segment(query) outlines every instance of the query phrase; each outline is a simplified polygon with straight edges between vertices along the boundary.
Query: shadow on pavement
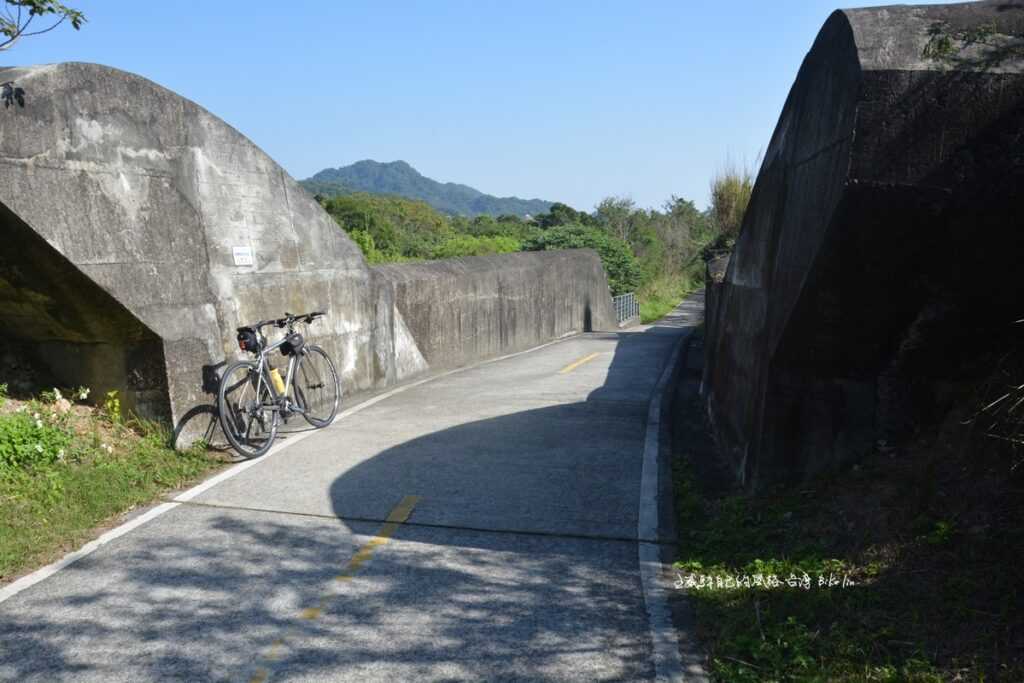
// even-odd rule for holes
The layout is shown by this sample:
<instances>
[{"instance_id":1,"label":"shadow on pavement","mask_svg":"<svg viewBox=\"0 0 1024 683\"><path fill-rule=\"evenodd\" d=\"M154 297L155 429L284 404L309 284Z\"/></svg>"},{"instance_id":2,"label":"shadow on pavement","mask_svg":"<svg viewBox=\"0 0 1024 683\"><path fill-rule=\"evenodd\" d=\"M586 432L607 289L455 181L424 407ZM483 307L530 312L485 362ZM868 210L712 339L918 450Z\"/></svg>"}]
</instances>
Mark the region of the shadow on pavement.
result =
<instances>
[{"instance_id":1,"label":"shadow on pavement","mask_svg":"<svg viewBox=\"0 0 1024 683\"><path fill-rule=\"evenodd\" d=\"M695 324L699 312L674 316L644 331L607 334L621 338L605 381L583 401L548 406L454 426L402 443L345 472L326 492L339 519L185 505L141 527L0 606L0 678L24 680L239 680L248 676L272 642L282 639L275 680L342 675L353 679L508 680L633 680L652 677L649 637L636 564L636 501L648 398L682 328ZM328 600L319 619L299 619L299 614L339 584L333 579L381 523L348 521L373 501L391 506L406 492L424 496L411 521L457 528L404 525L391 543ZM611 536L625 539L598 541L572 536Z\"/></svg>"}]
</instances>

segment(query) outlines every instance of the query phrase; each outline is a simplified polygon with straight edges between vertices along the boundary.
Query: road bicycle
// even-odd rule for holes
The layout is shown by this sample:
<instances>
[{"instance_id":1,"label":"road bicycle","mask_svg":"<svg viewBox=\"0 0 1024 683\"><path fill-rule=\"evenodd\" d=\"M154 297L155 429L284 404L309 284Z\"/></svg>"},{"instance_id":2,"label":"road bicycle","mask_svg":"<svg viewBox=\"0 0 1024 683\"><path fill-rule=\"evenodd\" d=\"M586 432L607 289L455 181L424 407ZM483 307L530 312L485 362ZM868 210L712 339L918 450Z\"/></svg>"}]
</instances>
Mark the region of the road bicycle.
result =
<instances>
[{"instance_id":1,"label":"road bicycle","mask_svg":"<svg viewBox=\"0 0 1024 683\"><path fill-rule=\"evenodd\" d=\"M237 338L240 349L253 355L256 359L238 361L228 366L222 375L219 383L217 404L221 426L229 442L240 455L250 459L267 453L274 442L280 422L286 423L294 415L300 415L314 428L325 428L335 419L341 400L341 389L334 363L321 347L308 343L294 327L300 323L308 325L327 313L319 311L298 315L286 313L284 318L260 321L252 325L237 328ZM271 353L278 350L288 359L285 378L271 363ZM262 330L270 325L286 330L283 338L270 345Z\"/></svg>"}]
</instances>

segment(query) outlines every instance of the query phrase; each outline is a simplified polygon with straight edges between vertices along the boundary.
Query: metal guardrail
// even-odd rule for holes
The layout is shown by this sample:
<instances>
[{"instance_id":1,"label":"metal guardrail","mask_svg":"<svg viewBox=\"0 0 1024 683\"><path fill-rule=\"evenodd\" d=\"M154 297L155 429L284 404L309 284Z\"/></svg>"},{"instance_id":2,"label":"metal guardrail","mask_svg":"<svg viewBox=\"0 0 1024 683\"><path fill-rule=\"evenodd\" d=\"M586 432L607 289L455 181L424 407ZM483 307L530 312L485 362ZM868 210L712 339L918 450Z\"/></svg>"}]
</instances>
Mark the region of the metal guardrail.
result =
<instances>
[{"instance_id":1,"label":"metal guardrail","mask_svg":"<svg viewBox=\"0 0 1024 683\"><path fill-rule=\"evenodd\" d=\"M619 327L623 327L629 325L639 323L640 319L640 311L639 304L634 293L630 292L617 296L613 297L613 302L616 312Z\"/></svg>"}]
</instances>

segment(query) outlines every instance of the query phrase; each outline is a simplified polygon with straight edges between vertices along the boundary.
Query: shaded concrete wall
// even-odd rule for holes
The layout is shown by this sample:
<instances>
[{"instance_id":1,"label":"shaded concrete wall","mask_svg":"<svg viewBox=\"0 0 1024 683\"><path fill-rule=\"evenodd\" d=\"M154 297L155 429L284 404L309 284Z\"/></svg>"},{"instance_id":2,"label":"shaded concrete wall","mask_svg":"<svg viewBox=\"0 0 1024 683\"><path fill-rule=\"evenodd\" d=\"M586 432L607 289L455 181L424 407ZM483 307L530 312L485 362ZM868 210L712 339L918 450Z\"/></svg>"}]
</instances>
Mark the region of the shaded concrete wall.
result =
<instances>
[{"instance_id":1,"label":"shaded concrete wall","mask_svg":"<svg viewBox=\"0 0 1024 683\"><path fill-rule=\"evenodd\" d=\"M431 306L433 316L448 310L434 302L409 303L403 288L376 281L356 245L300 186L252 142L198 105L138 76L98 65L69 63L0 70L0 81L11 81L23 91L24 103L0 110L0 227L5 247L0 263L0 322L62 381L122 391L125 405L150 417L168 417L176 424L211 401L218 367L236 357L235 327L288 312L326 309L330 315L310 328L309 336L337 360L346 393L390 384L430 365L397 310L421 321L416 305ZM572 272L589 279L587 286L567 285L565 280L546 276L529 293L550 303L608 288L589 254L565 257L562 264L584 263ZM463 350L460 362L518 344L531 335L572 327L564 321L526 331L503 320L494 330L511 336ZM502 270L502 289L491 293L500 300L527 290L514 284L516 274L533 278L541 271L524 265L529 259L509 257L518 266ZM484 287L485 275L466 272L465 286ZM438 295L454 294L460 284L437 287ZM438 330L434 323L419 339L434 339ZM461 310L471 317L469 299ZM489 313L477 315L482 327Z\"/></svg>"},{"instance_id":2,"label":"shaded concrete wall","mask_svg":"<svg viewBox=\"0 0 1024 683\"><path fill-rule=\"evenodd\" d=\"M167 390L167 376L160 338L134 317L115 299L89 279L68 260L55 252L47 242L8 210L0 205L1 246L0 251L0 319L5 330L0 345L6 357L34 358L42 362L23 366L28 370L44 365L46 382L59 375L63 380L61 386L89 386L98 398L113 389L121 391L125 408L151 417L170 418ZM34 382L24 382L24 372L0 377L15 392L33 388Z\"/></svg>"},{"instance_id":3,"label":"shaded concrete wall","mask_svg":"<svg viewBox=\"0 0 1024 683\"><path fill-rule=\"evenodd\" d=\"M396 375L400 378L427 366L435 368L455 367L480 359L520 350L569 334L595 330L616 330L617 325L603 268L596 251L585 249L547 252L533 252L476 257L412 264L382 265L371 268L376 279L394 306Z\"/></svg>"},{"instance_id":4,"label":"shaded concrete wall","mask_svg":"<svg viewBox=\"0 0 1024 683\"><path fill-rule=\"evenodd\" d=\"M1024 180L1020 137L1024 122L1024 81L1021 77L1024 7L1018 2L985 2L927 7L898 6L835 12L826 22L801 67L773 135L723 285L709 299L707 357L704 387L708 412L719 441L739 479L751 485L800 478L866 453L878 440L899 441L927 416L941 413L948 393L942 387L956 381L985 337L1019 314L1021 287L1013 275L1023 253L1016 198ZM926 48L937 32L952 37L953 50L942 60L927 57ZM983 43L969 44L955 37L982 25L994 29Z\"/></svg>"}]
</instances>

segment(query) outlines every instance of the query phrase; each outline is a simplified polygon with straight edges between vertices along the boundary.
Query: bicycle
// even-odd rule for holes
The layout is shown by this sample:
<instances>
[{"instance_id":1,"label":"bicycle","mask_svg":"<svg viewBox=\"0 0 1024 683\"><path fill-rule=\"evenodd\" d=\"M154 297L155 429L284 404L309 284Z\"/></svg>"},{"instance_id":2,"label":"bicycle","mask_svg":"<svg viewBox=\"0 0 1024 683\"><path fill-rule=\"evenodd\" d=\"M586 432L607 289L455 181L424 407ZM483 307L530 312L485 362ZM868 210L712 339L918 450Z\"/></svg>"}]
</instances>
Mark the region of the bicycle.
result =
<instances>
[{"instance_id":1,"label":"bicycle","mask_svg":"<svg viewBox=\"0 0 1024 683\"><path fill-rule=\"evenodd\" d=\"M227 367L219 381L217 406L221 425L227 439L239 454L248 458L258 457L268 451L276 438L279 422L286 423L291 416L299 414L314 428L325 428L335 419L341 400L341 389L334 363L321 347L308 343L295 328L296 323L310 324L327 313L318 311L299 315L286 313L284 318L260 321L252 325L237 328L237 338L240 349L255 356L255 360L240 360ZM273 367L269 355L278 348L288 361L286 378L282 378L278 369ZM269 345L262 328L272 325L287 330L283 339Z\"/></svg>"}]
</instances>

